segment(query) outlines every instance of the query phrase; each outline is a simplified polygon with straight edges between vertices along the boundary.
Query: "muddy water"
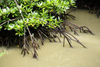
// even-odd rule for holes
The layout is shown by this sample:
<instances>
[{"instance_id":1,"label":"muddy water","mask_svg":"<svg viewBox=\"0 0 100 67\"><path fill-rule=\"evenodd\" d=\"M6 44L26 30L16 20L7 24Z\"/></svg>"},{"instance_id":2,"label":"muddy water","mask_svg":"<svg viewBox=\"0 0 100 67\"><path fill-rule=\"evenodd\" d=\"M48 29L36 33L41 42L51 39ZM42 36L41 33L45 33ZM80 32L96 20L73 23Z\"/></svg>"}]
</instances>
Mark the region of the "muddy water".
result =
<instances>
[{"instance_id":1,"label":"muddy water","mask_svg":"<svg viewBox=\"0 0 100 67\"><path fill-rule=\"evenodd\" d=\"M5 47L0 47L0 54L2 51L2 49L4 49L6 53L1 57L0 58L0 67L100 67L100 17L98 20L93 14L89 14L87 10L76 10L76 12L71 13L76 16L76 20L69 19L68 21L72 22L80 26L86 26L90 28L91 30L95 35L80 33L79 34L79 36L74 35L88 48L86 49L84 48L79 44L75 42L72 42L72 44L74 48L70 48L66 40L66 44L64 48L62 45L63 44L58 42L56 43L51 42L53 43L51 43L47 40L45 41L45 45L40 47L42 49L37 51L39 55L38 56L38 60L32 58L31 51L29 55L27 53L25 57L22 57L24 56L20 54L21 51L22 50L16 47L11 48L8 50L7 51ZM63 40L63 38L59 38L62 40ZM73 35L73 32L69 32L72 33ZM76 31L78 32L80 31Z\"/></svg>"}]
</instances>

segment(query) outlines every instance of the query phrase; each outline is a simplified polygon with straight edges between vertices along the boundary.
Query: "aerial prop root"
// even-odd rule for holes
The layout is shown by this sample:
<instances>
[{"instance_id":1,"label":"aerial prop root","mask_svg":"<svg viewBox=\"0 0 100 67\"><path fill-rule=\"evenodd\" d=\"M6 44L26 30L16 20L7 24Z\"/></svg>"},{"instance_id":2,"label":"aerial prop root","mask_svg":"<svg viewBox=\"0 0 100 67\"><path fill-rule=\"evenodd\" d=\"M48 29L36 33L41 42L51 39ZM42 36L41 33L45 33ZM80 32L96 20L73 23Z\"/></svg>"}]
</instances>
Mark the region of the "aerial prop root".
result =
<instances>
[{"instance_id":1,"label":"aerial prop root","mask_svg":"<svg viewBox=\"0 0 100 67\"><path fill-rule=\"evenodd\" d=\"M77 34L76 29L79 29L81 31L79 32L88 33L88 32L93 35L94 35L90 29L88 27L84 26L80 26L80 27L72 23L65 20L64 19L64 24L65 22L67 27L68 26L72 32L73 30L75 35L76 33L78 36L78 32Z\"/></svg>"},{"instance_id":2,"label":"aerial prop root","mask_svg":"<svg viewBox=\"0 0 100 67\"><path fill-rule=\"evenodd\" d=\"M25 53L29 54L28 50L26 48L26 44L24 44L22 50L21 55L22 53L24 58L24 56L27 54ZM23 54L23 53L24 53L25 54Z\"/></svg>"}]
</instances>

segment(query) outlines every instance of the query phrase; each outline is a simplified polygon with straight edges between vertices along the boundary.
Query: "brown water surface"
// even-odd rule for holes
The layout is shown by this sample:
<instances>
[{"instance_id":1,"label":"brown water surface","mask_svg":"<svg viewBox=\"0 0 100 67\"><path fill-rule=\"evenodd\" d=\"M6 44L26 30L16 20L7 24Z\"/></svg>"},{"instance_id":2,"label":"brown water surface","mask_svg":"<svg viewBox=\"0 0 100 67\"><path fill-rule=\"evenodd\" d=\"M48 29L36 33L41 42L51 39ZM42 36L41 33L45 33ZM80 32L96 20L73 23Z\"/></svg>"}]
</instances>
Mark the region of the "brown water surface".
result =
<instances>
[{"instance_id":1,"label":"brown water surface","mask_svg":"<svg viewBox=\"0 0 100 67\"><path fill-rule=\"evenodd\" d=\"M0 58L0 67L100 67L100 18L98 19L95 15L91 14L88 13L88 10L75 10L77 11L72 13L75 17L76 15L76 20L69 19L68 21L72 22L80 26L86 26L90 28L90 30L96 35L87 34L83 33L79 33L79 36L75 35L75 37L77 37L87 48L87 49L82 47L81 45L75 42L72 42L72 44L74 48L70 48L66 40L66 44L64 48L62 45L64 44L58 42L54 43L55 42L50 43L47 39L45 42L45 45L43 46L41 46L41 50L36 51L38 52L38 60L32 58L32 55L30 51L29 50L30 54L28 55L27 53L25 57L22 57L24 56L19 53L21 53L21 49L16 47L12 48L11 48L8 50L7 51L5 47L0 47L0 54L2 51L2 49L4 49L6 53L1 57ZM73 32L69 32L72 34L73 34ZM63 38L59 38L62 40L63 40ZM79 32L78 30L77 32Z\"/></svg>"}]
</instances>

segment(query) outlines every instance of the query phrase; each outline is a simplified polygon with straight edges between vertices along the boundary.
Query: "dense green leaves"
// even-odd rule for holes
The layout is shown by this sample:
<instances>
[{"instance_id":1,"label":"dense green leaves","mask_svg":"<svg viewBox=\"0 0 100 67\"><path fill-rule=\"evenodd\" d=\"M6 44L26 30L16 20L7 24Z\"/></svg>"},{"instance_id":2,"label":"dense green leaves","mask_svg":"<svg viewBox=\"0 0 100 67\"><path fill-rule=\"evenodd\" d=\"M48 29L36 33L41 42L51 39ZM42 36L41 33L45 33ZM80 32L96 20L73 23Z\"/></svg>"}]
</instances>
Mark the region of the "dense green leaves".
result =
<instances>
[{"instance_id":1,"label":"dense green leaves","mask_svg":"<svg viewBox=\"0 0 100 67\"><path fill-rule=\"evenodd\" d=\"M59 25L62 21L61 17L59 16L56 17L55 15L51 15L53 11L54 12L56 12L54 13L59 15L64 14L62 13L66 12L66 10L70 8L70 7L75 5L75 1L73 0L17 0L19 6L18 6L20 9L20 13L14 1L12 0L1 0L0 3L0 24L4 23L4 22L8 21L10 22L8 22L5 24L1 26L0 27L1 30L3 26L6 30L10 30L14 29L16 31L16 35L18 35L22 36L24 34L23 32L24 24L24 20L26 25L35 28L33 29L37 29L40 25L41 26L48 28L54 28L59 26ZM20 14L21 12L24 16L25 20L22 19ZM15 19L16 17L17 19L13 21L9 21L10 20Z\"/></svg>"}]
</instances>

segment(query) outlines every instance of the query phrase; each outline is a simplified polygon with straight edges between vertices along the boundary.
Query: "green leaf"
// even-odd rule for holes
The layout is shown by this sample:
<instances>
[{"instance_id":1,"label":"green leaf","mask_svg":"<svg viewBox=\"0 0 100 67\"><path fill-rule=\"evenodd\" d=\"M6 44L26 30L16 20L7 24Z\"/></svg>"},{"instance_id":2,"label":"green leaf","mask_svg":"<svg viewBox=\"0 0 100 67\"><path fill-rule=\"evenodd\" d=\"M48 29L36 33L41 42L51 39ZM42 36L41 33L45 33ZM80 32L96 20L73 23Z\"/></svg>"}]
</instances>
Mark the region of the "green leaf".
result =
<instances>
[{"instance_id":1,"label":"green leaf","mask_svg":"<svg viewBox=\"0 0 100 67\"><path fill-rule=\"evenodd\" d=\"M6 52L2 52L1 54L0 52L0 57L2 57L5 53Z\"/></svg>"},{"instance_id":2,"label":"green leaf","mask_svg":"<svg viewBox=\"0 0 100 67\"><path fill-rule=\"evenodd\" d=\"M34 0L34 2L40 1L38 0Z\"/></svg>"},{"instance_id":3,"label":"green leaf","mask_svg":"<svg viewBox=\"0 0 100 67\"><path fill-rule=\"evenodd\" d=\"M2 26L0 26L0 29L2 29Z\"/></svg>"}]
</instances>

